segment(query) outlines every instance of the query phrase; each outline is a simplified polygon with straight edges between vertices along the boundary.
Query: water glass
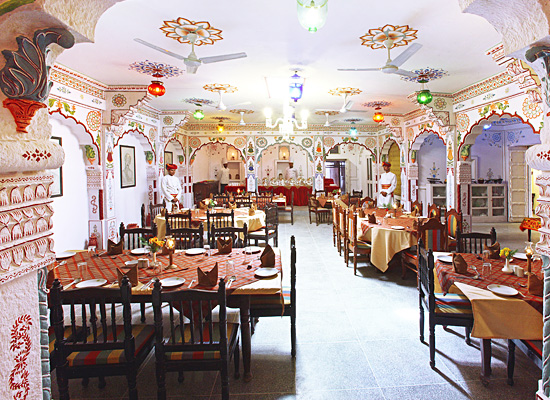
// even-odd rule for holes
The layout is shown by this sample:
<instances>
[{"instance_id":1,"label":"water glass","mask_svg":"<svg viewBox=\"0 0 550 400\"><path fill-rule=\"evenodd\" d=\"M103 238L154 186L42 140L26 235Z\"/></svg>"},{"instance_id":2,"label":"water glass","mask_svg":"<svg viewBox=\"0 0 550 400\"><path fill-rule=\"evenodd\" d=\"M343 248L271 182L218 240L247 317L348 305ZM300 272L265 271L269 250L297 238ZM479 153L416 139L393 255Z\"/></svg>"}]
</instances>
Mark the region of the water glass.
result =
<instances>
[{"instance_id":1,"label":"water glass","mask_svg":"<svg viewBox=\"0 0 550 400\"><path fill-rule=\"evenodd\" d=\"M227 262L226 260L226 280L232 279L233 281L236 277L235 276L235 268L234 263L232 260L228 260Z\"/></svg>"},{"instance_id":2,"label":"water glass","mask_svg":"<svg viewBox=\"0 0 550 400\"><path fill-rule=\"evenodd\" d=\"M92 257L96 255L96 246L88 246L88 253L89 257Z\"/></svg>"},{"instance_id":3,"label":"water glass","mask_svg":"<svg viewBox=\"0 0 550 400\"><path fill-rule=\"evenodd\" d=\"M79 279L82 281L89 279L89 273L88 266L87 262L79 262L77 265L78 272L79 276Z\"/></svg>"},{"instance_id":4,"label":"water glass","mask_svg":"<svg viewBox=\"0 0 550 400\"><path fill-rule=\"evenodd\" d=\"M210 245L204 245L205 255L205 257L209 257L210 255Z\"/></svg>"},{"instance_id":5,"label":"water glass","mask_svg":"<svg viewBox=\"0 0 550 400\"><path fill-rule=\"evenodd\" d=\"M482 267L481 275L483 279L489 278L491 274L492 263L487 260L484 260Z\"/></svg>"}]
</instances>

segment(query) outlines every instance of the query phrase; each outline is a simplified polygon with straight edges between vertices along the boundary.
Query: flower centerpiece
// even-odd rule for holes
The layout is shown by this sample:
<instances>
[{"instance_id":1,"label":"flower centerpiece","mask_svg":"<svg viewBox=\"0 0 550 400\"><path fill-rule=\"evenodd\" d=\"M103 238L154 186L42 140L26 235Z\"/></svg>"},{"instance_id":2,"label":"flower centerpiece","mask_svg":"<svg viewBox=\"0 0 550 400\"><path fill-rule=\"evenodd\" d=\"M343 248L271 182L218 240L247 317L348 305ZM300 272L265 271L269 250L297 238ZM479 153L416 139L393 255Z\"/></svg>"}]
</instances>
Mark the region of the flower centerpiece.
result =
<instances>
[{"instance_id":1,"label":"flower centerpiece","mask_svg":"<svg viewBox=\"0 0 550 400\"><path fill-rule=\"evenodd\" d=\"M513 257L517 251L517 248L516 250L512 250L508 247L504 247L504 248L500 250L500 257L504 256L506 261L504 266L502 270L503 273L509 273L507 274L513 273L513 270L510 265L510 261Z\"/></svg>"},{"instance_id":2,"label":"flower centerpiece","mask_svg":"<svg viewBox=\"0 0 550 400\"><path fill-rule=\"evenodd\" d=\"M153 256L153 267L155 267L157 263L156 258L156 253L160 251L163 247L165 245L165 241L161 240L157 237L156 236L149 239L141 238L141 241L144 245L149 247L151 252Z\"/></svg>"}]
</instances>

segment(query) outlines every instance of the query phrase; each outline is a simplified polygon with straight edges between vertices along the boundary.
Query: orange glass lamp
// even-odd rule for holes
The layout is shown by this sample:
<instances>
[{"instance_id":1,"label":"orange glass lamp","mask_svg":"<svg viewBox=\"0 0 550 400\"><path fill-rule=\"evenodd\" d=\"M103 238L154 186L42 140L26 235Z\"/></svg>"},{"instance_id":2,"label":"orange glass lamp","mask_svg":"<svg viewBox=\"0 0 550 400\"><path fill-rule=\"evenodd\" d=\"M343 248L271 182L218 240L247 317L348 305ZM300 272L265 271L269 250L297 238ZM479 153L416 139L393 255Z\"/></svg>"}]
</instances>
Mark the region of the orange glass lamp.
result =
<instances>
[{"instance_id":1,"label":"orange glass lamp","mask_svg":"<svg viewBox=\"0 0 550 400\"><path fill-rule=\"evenodd\" d=\"M165 241L165 248L167 249L169 257L169 264L166 268L166 270L174 269L178 267L173 263L173 257L175 250L175 238L170 236L166 236Z\"/></svg>"},{"instance_id":2,"label":"orange glass lamp","mask_svg":"<svg viewBox=\"0 0 550 400\"><path fill-rule=\"evenodd\" d=\"M148 91L151 95L156 96L161 96L165 94L166 90L161 81L152 81L152 82L148 87Z\"/></svg>"},{"instance_id":3,"label":"orange glass lamp","mask_svg":"<svg viewBox=\"0 0 550 400\"><path fill-rule=\"evenodd\" d=\"M373 116L373 121L377 123L380 123L384 121L384 116L379 110L382 108L378 107L374 109L376 110Z\"/></svg>"},{"instance_id":4,"label":"orange glass lamp","mask_svg":"<svg viewBox=\"0 0 550 400\"><path fill-rule=\"evenodd\" d=\"M225 129L223 124L218 124L217 127L217 131L220 133L222 133L224 130Z\"/></svg>"}]
</instances>

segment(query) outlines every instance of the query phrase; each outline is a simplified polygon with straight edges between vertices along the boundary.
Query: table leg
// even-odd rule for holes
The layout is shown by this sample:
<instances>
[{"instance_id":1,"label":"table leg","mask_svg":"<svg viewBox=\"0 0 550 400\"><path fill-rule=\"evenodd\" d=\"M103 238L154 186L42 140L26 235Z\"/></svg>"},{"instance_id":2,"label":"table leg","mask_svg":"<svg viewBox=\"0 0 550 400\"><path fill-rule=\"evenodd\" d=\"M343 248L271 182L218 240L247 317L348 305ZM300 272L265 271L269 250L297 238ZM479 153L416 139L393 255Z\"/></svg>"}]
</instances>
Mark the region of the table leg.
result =
<instances>
[{"instance_id":1,"label":"table leg","mask_svg":"<svg viewBox=\"0 0 550 400\"><path fill-rule=\"evenodd\" d=\"M242 351L244 374L243 378L245 382L249 382L252 378L251 369L251 342L250 313L249 311L250 307L250 296L246 296L242 295L240 301L240 312Z\"/></svg>"},{"instance_id":2,"label":"table leg","mask_svg":"<svg viewBox=\"0 0 550 400\"><path fill-rule=\"evenodd\" d=\"M482 339L481 344L481 349L482 365L481 376L480 376L482 383L486 386L488 385L490 380L489 378L492 372L491 369L491 360L492 354L491 343L491 339Z\"/></svg>"}]
</instances>

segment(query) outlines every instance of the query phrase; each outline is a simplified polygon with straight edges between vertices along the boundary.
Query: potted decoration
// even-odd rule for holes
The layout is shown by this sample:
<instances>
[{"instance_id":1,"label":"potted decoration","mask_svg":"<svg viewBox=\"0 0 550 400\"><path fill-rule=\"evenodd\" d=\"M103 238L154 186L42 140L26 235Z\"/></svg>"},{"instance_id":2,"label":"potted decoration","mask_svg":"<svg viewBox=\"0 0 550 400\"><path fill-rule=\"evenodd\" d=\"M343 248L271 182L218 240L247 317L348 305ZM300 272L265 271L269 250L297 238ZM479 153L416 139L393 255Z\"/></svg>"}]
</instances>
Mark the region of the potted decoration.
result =
<instances>
[{"instance_id":1,"label":"potted decoration","mask_svg":"<svg viewBox=\"0 0 550 400\"><path fill-rule=\"evenodd\" d=\"M85 147L86 156L88 160L92 165L95 160L96 154L94 149L93 146L89 145L85 145L84 147Z\"/></svg>"},{"instance_id":2,"label":"potted decoration","mask_svg":"<svg viewBox=\"0 0 550 400\"><path fill-rule=\"evenodd\" d=\"M149 163L147 164L152 164L153 160L153 152L151 151L147 151L145 152L146 160Z\"/></svg>"},{"instance_id":3,"label":"potted decoration","mask_svg":"<svg viewBox=\"0 0 550 400\"><path fill-rule=\"evenodd\" d=\"M184 156L182 155L178 155L178 160L181 166L182 163L183 165L184 160Z\"/></svg>"},{"instance_id":4,"label":"potted decoration","mask_svg":"<svg viewBox=\"0 0 550 400\"><path fill-rule=\"evenodd\" d=\"M141 240L144 245L149 247L153 257L152 266L155 269L158 265L156 259L156 255L163 247L165 243L165 241L159 239L156 236L151 238L147 241L147 239L141 238Z\"/></svg>"},{"instance_id":5,"label":"potted decoration","mask_svg":"<svg viewBox=\"0 0 550 400\"><path fill-rule=\"evenodd\" d=\"M501 258L503 255L505 258L505 264L502 270L502 272L508 274L512 274L513 270L511 266L510 265L510 261L513 257L517 251L517 249L515 250L511 250L510 248L506 247L502 249L501 248L500 254Z\"/></svg>"}]
</instances>

